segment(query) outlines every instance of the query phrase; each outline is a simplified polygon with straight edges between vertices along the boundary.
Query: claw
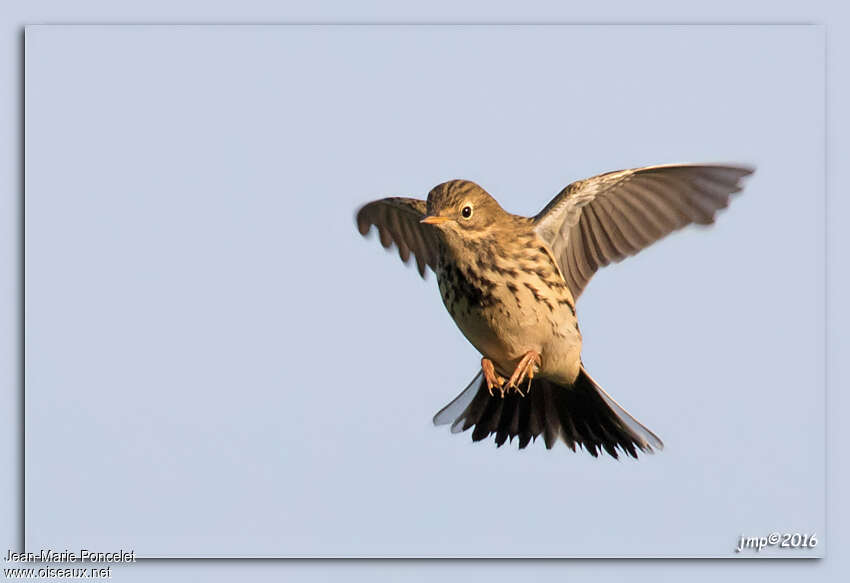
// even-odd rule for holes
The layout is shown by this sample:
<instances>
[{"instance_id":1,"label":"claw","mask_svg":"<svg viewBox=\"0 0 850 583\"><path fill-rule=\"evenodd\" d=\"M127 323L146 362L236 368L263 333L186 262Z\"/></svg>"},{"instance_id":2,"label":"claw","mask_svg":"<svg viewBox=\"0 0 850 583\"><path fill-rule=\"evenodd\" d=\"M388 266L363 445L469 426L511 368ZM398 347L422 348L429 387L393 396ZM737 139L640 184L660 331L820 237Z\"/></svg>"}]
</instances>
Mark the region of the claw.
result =
<instances>
[{"instance_id":1,"label":"claw","mask_svg":"<svg viewBox=\"0 0 850 583\"><path fill-rule=\"evenodd\" d=\"M492 361L491 361L485 357L481 359L481 366L487 385L490 396L494 396L493 388L499 388L502 392L502 396L504 396L504 391L502 387L504 379L496 374Z\"/></svg>"},{"instance_id":2,"label":"claw","mask_svg":"<svg viewBox=\"0 0 850 583\"><path fill-rule=\"evenodd\" d=\"M528 377L528 384L526 394L530 391L531 385L531 380L533 379L535 366L540 366L541 362L540 355L533 351L529 351L522 357L508 382L507 389L514 388L521 396L525 396L518 386Z\"/></svg>"},{"instance_id":3,"label":"claw","mask_svg":"<svg viewBox=\"0 0 850 583\"><path fill-rule=\"evenodd\" d=\"M495 396L494 388L498 389L502 398L509 394L511 389L515 391L521 396L526 396L530 391L535 368L540 366L541 362L540 355L532 350L524 354L514 371L509 380L506 380L495 372L495 368L491 360L485 357L481 359L481 366L490 396ZM520 386L527 376L528 381L526 392L521 391Z\"/></svg>"}]
</instances>

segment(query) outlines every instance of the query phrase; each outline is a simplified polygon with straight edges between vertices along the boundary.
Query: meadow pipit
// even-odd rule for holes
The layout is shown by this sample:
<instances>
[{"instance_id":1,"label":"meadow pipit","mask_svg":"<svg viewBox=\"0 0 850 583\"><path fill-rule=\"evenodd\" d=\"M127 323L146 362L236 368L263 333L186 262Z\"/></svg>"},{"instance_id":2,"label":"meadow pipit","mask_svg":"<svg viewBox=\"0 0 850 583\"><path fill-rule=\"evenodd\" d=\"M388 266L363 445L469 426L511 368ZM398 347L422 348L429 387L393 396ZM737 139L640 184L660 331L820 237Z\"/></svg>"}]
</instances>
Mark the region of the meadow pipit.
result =
<instances>
[{"instance_id":1,"label":"meadow pipit","mask_svg":"<svg viewBox=\"0 0 850 583\"><path fill-rule=\"evenodd\" d=\"M717 165L661 165L607 173L567 185L538 215L530 218L508 213L477 184L462 179L442 183L431 190L426 201L409 198L386 198L364 205L357 214L358 229L365 235L374 224L385 247L395 244L404 263L413 253L420 273L424 278L426 265L436 273L443 302L460 330L482 355L480 371L466 389L434 417L434 424L452 423L453 433L473 428L474 442L495 433L498 446L517 436L520 449L542 434L548 449L560 438L574 451L579 444L595 457L603 449L616 459L619 449L636 458L636 448L648 453L664 446L659 438L630 415L589 376L581 364L582 339L576 317L575 302L596 269L630 256L670 233L691 223L710 224L752 169Z\"/></svg>"}]
</instances>

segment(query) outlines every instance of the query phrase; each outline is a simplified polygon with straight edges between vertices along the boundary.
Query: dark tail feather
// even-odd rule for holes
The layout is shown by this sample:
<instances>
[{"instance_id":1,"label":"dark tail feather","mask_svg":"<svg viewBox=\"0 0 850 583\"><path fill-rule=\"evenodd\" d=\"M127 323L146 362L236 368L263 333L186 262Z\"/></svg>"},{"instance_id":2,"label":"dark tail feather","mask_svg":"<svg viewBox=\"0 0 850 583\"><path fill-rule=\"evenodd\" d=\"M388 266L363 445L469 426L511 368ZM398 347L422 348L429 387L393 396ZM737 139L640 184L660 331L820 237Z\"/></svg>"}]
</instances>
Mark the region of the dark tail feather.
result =
<instances>
[{"instance_id":1,"label":"dark tail feather","mask_svg":"<svg viewBox=\"0 0 850 583\"><path fill-rule=\"evenodd\" d=\"M618 449L636 459L638 450L647 453L663 449L663 444L657 436L637 421L607 394L582 368L573 386L562 386L538 377L531 382L530 392L525 396L512 392L503 398L497 392L491 397L480 372L464 391L433 417L435 425L452 424L452 433L458 433L473 427L472 437L475 442L494 434L498 447L517 436L520 450L542 435L547 448L552 448L559 439L574 451L578 445L595 457L603 450L615 458L619 457Z\"/></svg>"}]
</instances>

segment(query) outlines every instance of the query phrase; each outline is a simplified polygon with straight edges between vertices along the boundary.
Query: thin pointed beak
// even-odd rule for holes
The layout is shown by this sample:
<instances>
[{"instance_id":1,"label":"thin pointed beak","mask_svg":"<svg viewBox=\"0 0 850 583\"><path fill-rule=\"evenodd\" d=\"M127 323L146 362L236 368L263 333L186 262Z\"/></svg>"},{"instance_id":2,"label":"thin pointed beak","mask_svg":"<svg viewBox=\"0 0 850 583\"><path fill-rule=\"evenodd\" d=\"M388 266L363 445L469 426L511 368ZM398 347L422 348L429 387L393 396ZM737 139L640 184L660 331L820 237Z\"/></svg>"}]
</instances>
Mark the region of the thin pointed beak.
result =
<instances>
[{"instance_id":1,"label":"thin pointed beak","mask_svg":"<svg viewBox=\"0 0 850 583\"><path fill-rule=\"evenodd\" d=\"M435 216L431 216L427 216L420 221L420 223L435 225L438 225L445 222L451 220L447 217Z\"/></svg>"}]
</instances>

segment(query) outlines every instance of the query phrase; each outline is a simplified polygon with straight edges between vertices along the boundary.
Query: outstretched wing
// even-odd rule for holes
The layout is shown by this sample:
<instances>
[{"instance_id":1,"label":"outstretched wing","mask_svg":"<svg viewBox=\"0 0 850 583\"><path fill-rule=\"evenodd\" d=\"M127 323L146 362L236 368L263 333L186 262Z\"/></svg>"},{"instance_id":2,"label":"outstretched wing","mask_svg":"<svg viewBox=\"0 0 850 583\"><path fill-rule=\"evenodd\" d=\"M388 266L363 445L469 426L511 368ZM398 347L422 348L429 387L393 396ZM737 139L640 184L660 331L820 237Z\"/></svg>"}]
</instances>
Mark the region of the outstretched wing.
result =
<instances>
[{"instance_id":1,"label":"outstretched wing","mask_svg":"<svg viewBox=\"0 0 850 583\"><path fill-rule=\"evenodd\" d=\"M750 168L715 165L677 165L652 166L612 172L572 183L559 193L535 218L535 230L550 246L574 298L578 297L597 269L635 254L666 235L691 223L711 224L718 209L728 207L730 195L741 190L741 179L754 171Z\"/></svg>"},{"instance_id":2,"label":"outstretched wing","mask_svg":"<svg viewBox=\"0 0 850 583\"><path fill-rule=\"evenodd\" d=\"M419 223L426 215L426 201L417 199L393 197L377 200L364 205L357 213L356 220L360 233L365 236L374 224L377 228L381 243L387 249L394 243L398 249L399 255L403 262L407 263L412 253L414 255L419 273L424 279L426 266L435 269L437 256L437 240L434 226Z\"/></svg>"}]
</instances>

